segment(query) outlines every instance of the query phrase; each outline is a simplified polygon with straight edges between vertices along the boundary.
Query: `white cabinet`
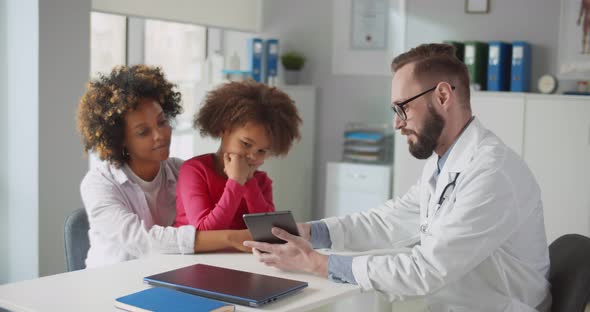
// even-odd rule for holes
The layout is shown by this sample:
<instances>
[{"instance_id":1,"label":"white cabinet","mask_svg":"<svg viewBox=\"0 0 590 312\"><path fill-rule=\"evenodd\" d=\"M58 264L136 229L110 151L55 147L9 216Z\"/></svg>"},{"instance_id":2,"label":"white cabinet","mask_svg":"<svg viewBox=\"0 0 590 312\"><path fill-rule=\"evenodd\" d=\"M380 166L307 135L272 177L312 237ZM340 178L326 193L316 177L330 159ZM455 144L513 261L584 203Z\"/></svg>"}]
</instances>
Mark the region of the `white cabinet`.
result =
<instances>
[{"instance_id":1,"label":"white cabinet","mask_svg":"<svg viewBox=\"0 0 590 312\"><path fill-rule=\"evenodd\" d=\"M570 96L528 96L527 100L525 124L524 159L532 170L541 188L548 243L564 234L571 233L577 233L590 236L590 184L588 180L590 176L590 98Z\"/></svg>"},{"instance_id":2,"label":"white cabinet","mask_svg":"<svg viewBox=\"0 0 590 312\"><path fill-rule=\"evenodd\" d=\"M478 117L485 127L491 130L511 148L523 158L535 176L541 188L544 208L546 230L548 242L566 233L577 233L590 236L590 188L587 180L590 176L590 97L492 92L473 92L472 97L472 108L474 115ZM396 133L394 157L394 196L401 196L416 182L421 172L424 161L414 159L409 153L406 138Z\"/></svg>"},{"instance_id":3,"label":"white cabinet","mask_svg":"<svg viewBox=\"0 0 590 312\"><path fill-rule=\"evenodd\" d=\"M326 217L335 216L341 216L357 212L364 211L377 207L390 198L392 167L387 165L360 164L356 163L334 162L327 163L326 194L325 205Z\"/></svg>"},{"instance_id":4,"label":"white cabinet","mask_svg":"<svg viewBox=\"0 0 590 312\"><path fill-rule=\"evenodd\" d=\"M286 157L267 159L261 169L266 172L273 182L273 197L276 210L291 210L296 221L301 222L310 220L311 216L314 166L315 125L316 99L316 89L312 86L286 86L280 88L285 92L294 100L303 123L300 129L301 133L301 140L294 142L293 146L289 153Z\"/></svg>"},{"instance_id":5,"label":"white cabinet","mask_svg":"<svg viewBox=\"0 0 590 312\"><path fill-rule=\"evenodd\" d=\"M388 165L383 165L337 162L328 162L327 167L325 208L326 217L341 216L357 212L365 211L379 206L391 198L392 167ZM375 312L392 312L392 305L384 297L375 293L368 293L352 298L347 298L336 304L325 308L321 311L354 312L358 311Z\"/></svg>"},{"instance_id":6,"label":"white cabinet","mask_svg":"<svg viewBox=\"0 0 590 312\"><path fill-rule=\"evenodd\" d=\"M473 92L471 100L473 114L481 121L484 126L494 132L504 143L518 154L522 156L523 148L523 132L524 134L523 124L525 109L525 95L521 93L480 92Z\"/></svg>"}]
</instances>

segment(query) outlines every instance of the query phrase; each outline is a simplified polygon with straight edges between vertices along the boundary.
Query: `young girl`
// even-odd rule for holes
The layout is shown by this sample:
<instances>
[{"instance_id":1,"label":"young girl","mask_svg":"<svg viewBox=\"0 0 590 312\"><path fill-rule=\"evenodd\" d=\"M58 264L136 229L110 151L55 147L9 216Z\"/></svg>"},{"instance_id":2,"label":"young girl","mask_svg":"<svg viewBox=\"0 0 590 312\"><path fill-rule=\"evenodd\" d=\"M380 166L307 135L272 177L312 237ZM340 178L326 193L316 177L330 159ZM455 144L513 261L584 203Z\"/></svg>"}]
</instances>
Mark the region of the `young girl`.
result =
<instances>
[{"instance_id":1,"label":"young girl","mask_svg":"<svg viewBox=\"0 0 590 312\"><path fill-rule=\"evenodd\" d=\"M178 169L182 163L181 159L169 158L169 148L171 137L170 120L180 113L180 93L173 91L173 85L165 79L160 69L141 65L131 67L117 66L110 74L90 82L80 102L77 117L78 129L82 136L85 151L94 151L103 162L88 172L81 183L81 194L89 220L90 228L89 232L90 246L86 261L86 267L95 267L142 257L154 252L161 253L189 253L234 248L246 251L241 243L250 237L248 230L199 232L192 226L172 227L175 217L175 194Z\"/></svg>"},{"instance_id":2,"label":"young girl","mask_svg":"<svg viewBox=\"0 0 590 312\"><path fill-rule=\"evenodd\" d=\"M242 229L246 228L242 215L248 213L270 212L275 210L272 197L272 182L265 173L257 170L267 157L287 154L294 140L300 138L299 129L301 121L293 101L283 91L250 80L243 82L230 82L209 93L204 104L195 119L194 126L200 129L201 134L222 139L217 153L198 156L186 161L180 169L177 190L177 212L175 226L190 224L201 230Z\"/></svg>"}]
</instances>

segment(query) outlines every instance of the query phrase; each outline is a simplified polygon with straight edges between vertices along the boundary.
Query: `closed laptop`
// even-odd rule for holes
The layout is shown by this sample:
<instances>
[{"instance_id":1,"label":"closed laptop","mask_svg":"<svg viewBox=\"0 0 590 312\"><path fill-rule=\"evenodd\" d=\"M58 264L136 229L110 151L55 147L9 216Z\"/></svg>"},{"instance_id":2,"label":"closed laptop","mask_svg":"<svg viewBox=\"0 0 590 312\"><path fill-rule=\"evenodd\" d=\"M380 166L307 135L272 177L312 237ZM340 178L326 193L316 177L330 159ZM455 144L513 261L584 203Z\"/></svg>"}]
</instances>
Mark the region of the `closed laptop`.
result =
<instances>
[{"instance_id":1,"label":"closed laptop","mask_svg":"<svg viewBox=\"0 0 590 312\"><path fill-rule=\"evenodd\" d=\"M215 299L247 306L259 306L271 302L295 292L308 286L308 283L299 281L230 269L202 264L193 265L158 274L150 276L144 278L144 281L152 285L167 287L194 294Z\"/></svg>"}]
</instances>

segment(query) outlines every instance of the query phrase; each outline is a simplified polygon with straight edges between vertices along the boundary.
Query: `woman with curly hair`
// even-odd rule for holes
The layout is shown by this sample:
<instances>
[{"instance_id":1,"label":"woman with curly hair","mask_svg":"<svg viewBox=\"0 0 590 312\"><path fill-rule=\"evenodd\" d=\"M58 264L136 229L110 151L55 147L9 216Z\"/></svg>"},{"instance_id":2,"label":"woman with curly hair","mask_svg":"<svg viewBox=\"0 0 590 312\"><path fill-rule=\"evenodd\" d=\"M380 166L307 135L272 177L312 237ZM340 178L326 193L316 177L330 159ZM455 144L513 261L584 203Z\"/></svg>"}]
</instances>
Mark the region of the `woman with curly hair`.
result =
<instances>
[{"instance_id":1,"label":"woman with curly hair","mask_svg":"<svg viewBox=\"0 0 590 312\"><path fill-rule=\"evenodd\" d=\"M175 194L178 172L183 160L168 157L171 138L171 120L181 112L181 95L173 90L174 85L167 81L159 68L138 65L131 67L121 66L114 68L110 75L89 82L87 89L80 101L77 116L77 127L83 139L85 152L95 152L103 162L88 172L81 183L81 193L90 224L90 247L86 261L87 267L94 267L142 257L151 253L190 253L228 248L247 249L240 244L251 236L248 231L229 231L197 232L194 226L172 227L175 217Z\"/></svg>"},{"instance_id":2,"label":"woman with curly hair","mask_svg":"<svg viewBox=\"0 0 590 312\"><path fill-rule=\"evenodd\" d=\"M175 226L192 225L201 230L246 229L242 214L269 212L275 210L272 195L272 181L265 173L257 170L268 156L286 155L291 147L294 140L300 138L299 128L301 121L294 103L288 95L276 88L249 80L244 82L230 82L209 93L202 107L195 118L194 125L204 135L221 139L220 147L216 153L198 156L186 161L180 169L177 190L177 212Z\"/></svg>"}]
</instances>

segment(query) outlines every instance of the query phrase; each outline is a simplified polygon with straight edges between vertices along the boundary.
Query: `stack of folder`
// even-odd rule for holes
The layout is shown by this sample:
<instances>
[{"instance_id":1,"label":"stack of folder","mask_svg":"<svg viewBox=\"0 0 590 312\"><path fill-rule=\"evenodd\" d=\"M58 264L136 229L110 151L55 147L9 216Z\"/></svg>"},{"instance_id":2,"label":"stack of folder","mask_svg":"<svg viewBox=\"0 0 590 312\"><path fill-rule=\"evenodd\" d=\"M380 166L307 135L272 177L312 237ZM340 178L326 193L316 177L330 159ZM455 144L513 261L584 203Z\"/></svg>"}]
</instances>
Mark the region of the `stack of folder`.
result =
<instances>
[{"instance_id":1,"label":"stack of folder","mask_svg":"<svg viewBox=\"0 0 590 312\"><path fill-rule=\"evenodd\" d=\"M526 92L530 91L531 67L531 47L529 43L522 41L517 41L510 43L499 41L491 41L487 43L476 41L467 41L463 43L456 41L447 40L443 42L449 44L455 47L456 55L458 59L464 62L468 70L471 88L475 90Z\"/></svg>"},{"instance_id":2,"label":"stack of folder","mask_svg":"<svg viewBox=\"0 0 590 312\"><path fill-rule=\"evenodd\" d=\"M369 125L352 123L347 126L344 136L343 161L371 163L389 163L392 161L393 141L393 133L390 127L386 125Z\"/></svg>"},{"instance_id":3,"label":"stack of folder","mask_svg":"<svg viewBox=\"0 0 590 312\"><path fill-rule=\"evenodd\" d=\"M251 38L248 42L248 55L250 66L251 78L258 82L266 83L272 86L277 85L279 51L279 43L278 39L270 39L264 40L260 38Z\"/></svg>"}]
</instances>

